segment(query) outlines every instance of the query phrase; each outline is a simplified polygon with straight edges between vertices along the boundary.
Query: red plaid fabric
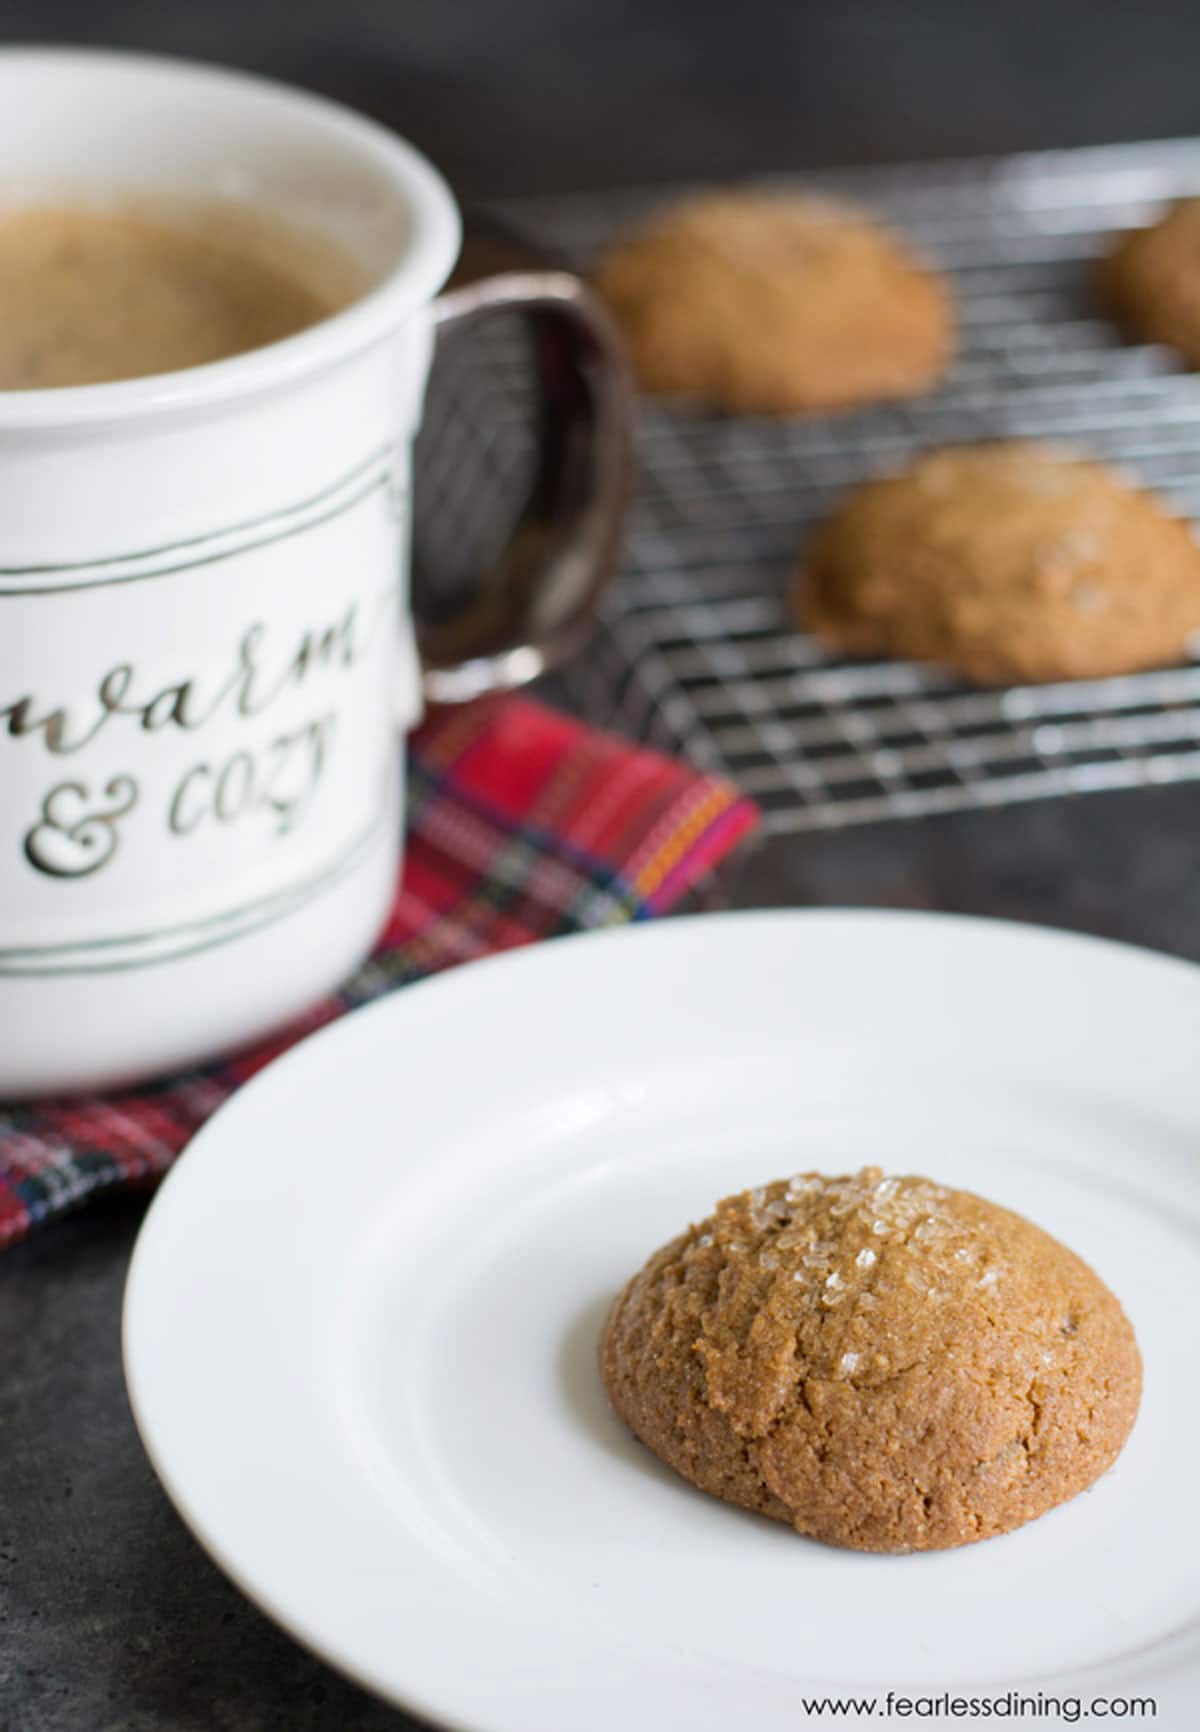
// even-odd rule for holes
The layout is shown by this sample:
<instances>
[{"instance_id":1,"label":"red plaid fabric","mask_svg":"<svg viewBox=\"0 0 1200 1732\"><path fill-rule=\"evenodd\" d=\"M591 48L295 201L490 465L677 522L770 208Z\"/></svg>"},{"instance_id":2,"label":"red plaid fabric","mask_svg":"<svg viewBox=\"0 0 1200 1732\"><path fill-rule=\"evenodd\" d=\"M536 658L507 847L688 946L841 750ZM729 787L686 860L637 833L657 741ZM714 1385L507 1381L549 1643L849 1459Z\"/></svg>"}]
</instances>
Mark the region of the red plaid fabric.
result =
<instances>
[{"instance_id":1,"label":"red plaid fabric","mask_svg":"<svg viewBox=\"0 0 1200 1732\"><path fill-rule=\"evenodd\" d=\"M409 826L405 866L389 925L374 955L336 995L314 1007L282 1035L240 1055L132 1092L0 1107L0 1247L111 1187L153 1184L200 1126L241 1084L298 1039L362 1003L445 967L542 938L650 917L665 912L757 822L754 808L726 784L591 729L526 698L509 698L437 713L414 735L410 751Z\"/></svg>"}]
</instances>

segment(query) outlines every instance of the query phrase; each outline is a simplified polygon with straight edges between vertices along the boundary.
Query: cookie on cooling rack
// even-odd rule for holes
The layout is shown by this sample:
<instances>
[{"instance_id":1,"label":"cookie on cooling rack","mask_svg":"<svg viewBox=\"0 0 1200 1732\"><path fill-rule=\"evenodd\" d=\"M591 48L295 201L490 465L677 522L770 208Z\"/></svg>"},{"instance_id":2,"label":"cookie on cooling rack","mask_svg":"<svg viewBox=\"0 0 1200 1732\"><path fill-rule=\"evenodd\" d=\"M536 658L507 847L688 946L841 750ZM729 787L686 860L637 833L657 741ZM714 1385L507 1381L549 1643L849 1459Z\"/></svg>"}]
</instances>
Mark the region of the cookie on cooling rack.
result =
<instances>
[{"instance_id":1,"label":"cookie on cooling rack","mask_svg":"<svg viewBox=\"0 0 1200 1732\"><path fill-rule=\"evenodd\" d=\"M948 286L896 237L862 211L825 198L732 190L698 196L668 208L611 247L598 268L596 284L624 332L641 388L734 412L779 413L817 411L916 395L929 389L945 371L952 354L956 318Z\"/></svg>"},{"instance_id":2,"label":"cookie on cooling rack","mask_svg":"<svg viewBox=\"0 0 1200 1732\"><path fill-rule=\"evenodd\" d=\"M705 1492L792 1525L801 1534L862 1551L893 1552L948 1548L1009 1531L1083 1491L1113 1464L1132 1429L1140 1398L1141 1360L1133 1331L1114 1295L1080 1258L1024 1218L971 1194L869 1168L845 1177L800 1174L724 1200L712 1215L658 1251L617 1298L603 1334L600 1367L615 1410L656 1455Z\"/></svg>"},{"instance_id":3,"label":"cookie on cooling rack","mask_svg":"<svg viewBox=\"0 0 1200 1732\"><path fill-rule=\"evenodd\" d=\"M1152 226L1127 234L1100 267L1100 285L1107 306L1135 338L1172 345L1192 367L1200 367L1200 198L1189 198L1176 203Z\"/></svg>"},{"instance_id":4,"label":"cookie on cooling rack","mask_svg":"<svg viewBox=\"0 0 1200 1732\"><path fill-rule=\"evenodd\" d=\"M945 663L981 684L1115 675L1180 661L1200 628L1200 550L1189 526L1105 466L1052 446L1018 441L938 450L921 456L900 474L861 485L833 514L808 549L794 590L797 620L837 650Z\"/></svg>"}]
</instances>

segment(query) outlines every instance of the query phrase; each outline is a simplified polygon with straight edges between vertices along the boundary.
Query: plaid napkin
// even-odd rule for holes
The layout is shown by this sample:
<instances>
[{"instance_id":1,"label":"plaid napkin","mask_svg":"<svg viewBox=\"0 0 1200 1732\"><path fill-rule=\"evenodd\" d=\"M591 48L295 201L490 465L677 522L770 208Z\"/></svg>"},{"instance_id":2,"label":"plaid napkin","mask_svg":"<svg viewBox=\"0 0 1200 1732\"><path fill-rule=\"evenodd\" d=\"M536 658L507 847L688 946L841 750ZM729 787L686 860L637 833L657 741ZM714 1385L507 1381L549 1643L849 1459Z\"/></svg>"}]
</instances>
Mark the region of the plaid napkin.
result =
<instances>
[{"instance_id":1,"label":"plaid napkin","mask_svg":"<svg viewBox=\"0 0 1200 1732\"><path fill-rule=\"evenodd\" d=\"M358 1005L444 967L541 938L641 919L665 912L756 823L755 809L728 785L591 729L528 699L511 697L433 714L411 740L408 837L405 867L388 926L374 955L344 986L271 1041L207 1067L130 1092L0 1107L0 1248L109 1187L153 1184L200 1126L237 1087L295 1041Z\"/></svg>"}]
</instances>

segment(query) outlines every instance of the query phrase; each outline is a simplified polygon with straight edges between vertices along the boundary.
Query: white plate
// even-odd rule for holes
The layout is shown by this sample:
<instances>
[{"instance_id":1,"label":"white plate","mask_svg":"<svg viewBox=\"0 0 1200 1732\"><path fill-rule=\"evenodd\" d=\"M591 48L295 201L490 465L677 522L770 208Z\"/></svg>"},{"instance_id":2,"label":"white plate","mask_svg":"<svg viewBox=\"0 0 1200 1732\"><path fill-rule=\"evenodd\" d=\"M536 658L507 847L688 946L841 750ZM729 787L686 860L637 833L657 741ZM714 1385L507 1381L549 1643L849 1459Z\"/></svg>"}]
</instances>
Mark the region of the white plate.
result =
<instances>
[{"instance_id":1,"label":"white plate","mask_svg":"<svg viewBox=\"0 0 1200 1732\"><path fill-rule=\"evenodd\" d=\"M459 970L366 1009L307 1042L239 1094L199 1136L152 1206L133 1261L124 1315L127 1377L140 1433L169 1494L202 1543L249 1596L311 1649L390 1699L472 1732L729 1731L798 1732L804 1697L883 1691L1158 1696L1158 1727L1192 1727L1200 1692L1196 1306L1200 1282L1200 969L1119 946L999 923L875 912L712 916L555 943ZM728 1191L810 1166L838 1172L870 1161L974 1188L1059 1233L1112 1284L1137 1327L1147 1368L1142 1414L1118 1466L1087 1494L1014 1534L948 1553L880 1558L830 1549L701 1495L660 1466L610 1414L595 1372L595 1340L608 1300L651 1250Z\"/></svg>"}]
</instances>

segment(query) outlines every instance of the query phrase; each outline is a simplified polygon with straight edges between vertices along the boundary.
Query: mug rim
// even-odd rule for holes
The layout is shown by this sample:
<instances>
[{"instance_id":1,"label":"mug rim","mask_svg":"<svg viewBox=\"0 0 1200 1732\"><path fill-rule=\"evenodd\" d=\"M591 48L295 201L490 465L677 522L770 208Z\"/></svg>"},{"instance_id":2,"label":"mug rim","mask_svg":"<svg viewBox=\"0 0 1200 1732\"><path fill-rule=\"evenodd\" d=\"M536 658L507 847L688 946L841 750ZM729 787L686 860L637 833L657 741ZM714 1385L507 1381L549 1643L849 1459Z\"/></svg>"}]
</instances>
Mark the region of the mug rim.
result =
<instances>
[{"instance_id":1,"label":"mug rim","mask_svg":"<svg viewBox=\"0 0 1200 1732\"><path fill-rule=\"evenodd\" d=\"M205 408L283 385L322 371L377 341L436 295L452 269L461 241L461 219L455 199L442 175L424 155L395 132L338 101L305 90L286 81L186 57L82 46L0 45L0 68L19 62L51 69L72 66L104 75L105 68L131 68L230 87L290 108L294 117L346 143L388 176L404 203L408 232L402 255L383 278L349 304L295 334L242 353L182 370L83 385L0 391L0 430L54 428Z\"/></svg>"}]
</instances>

